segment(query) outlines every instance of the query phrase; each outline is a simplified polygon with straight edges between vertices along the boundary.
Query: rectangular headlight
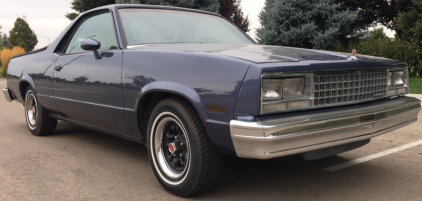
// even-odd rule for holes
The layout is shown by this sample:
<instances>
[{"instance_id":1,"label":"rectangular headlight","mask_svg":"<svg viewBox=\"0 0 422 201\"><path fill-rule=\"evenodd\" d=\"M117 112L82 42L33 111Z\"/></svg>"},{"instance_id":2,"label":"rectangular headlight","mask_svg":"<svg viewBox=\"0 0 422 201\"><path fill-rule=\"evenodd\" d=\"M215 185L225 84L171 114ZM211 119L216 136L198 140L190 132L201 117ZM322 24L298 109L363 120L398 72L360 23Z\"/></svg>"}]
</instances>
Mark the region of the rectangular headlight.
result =
<instances>
[{"instance_id":1,"label":"rectangular headlight","mask_svg":"<svg viewBox=\"0 0 422 201\"><path fill-rule=\"evenodd\" d=\"M262 100L274 100L281 99L283 94L282 95L283 84L283 80L281 79L263 79L262 84Z\"/></svg>"},{"instance_id":2,"label":"rectangular headlight","mask_svg":"<svg viewBox=\"0 0 422 201\"><path fill-rule=\"evenodd\" d=\"M290 75L286 75L278 75L274 77L262 78L262 82L261 97L262 100L261 105L261 113L263 114L277 112L281 111L300 110L306 108L312 107L312 84L313 76L310 74L300 74Z\"/></svg>"},{"instance_id":3,"label":"rectangular headlight","mask_svg":"<svg viewBox=\"0 0 422 201\"><path fill-rule=\"evenodd\" d=\"M304 93L304 78L287 78L289 79L284 79L283 90L283 98L292 98L303 97Z\"/></svg>"},{"instance_id":4,"label":"rectangular headlight","mask_svg":"<svg viewBox=\"0 0 422 201\"><path fill-rule=\"evenodd\" d=\"M395 73L394 71L394 75L393 82L394 86L401 85L405 84L404 83L404 71L396 71Z\"/></svg>"},{"instance_id":5,"label":"rectangular headlight","mask_svg":"<svg viewBox=\"0 0 422 201\"><path fill-rule=\"evenodd\" d=\"M390 72L388 74L388 86L391 86L392 81L391 83L392 78L392 74L394 73Z\"/></svg>"}]
</instances>

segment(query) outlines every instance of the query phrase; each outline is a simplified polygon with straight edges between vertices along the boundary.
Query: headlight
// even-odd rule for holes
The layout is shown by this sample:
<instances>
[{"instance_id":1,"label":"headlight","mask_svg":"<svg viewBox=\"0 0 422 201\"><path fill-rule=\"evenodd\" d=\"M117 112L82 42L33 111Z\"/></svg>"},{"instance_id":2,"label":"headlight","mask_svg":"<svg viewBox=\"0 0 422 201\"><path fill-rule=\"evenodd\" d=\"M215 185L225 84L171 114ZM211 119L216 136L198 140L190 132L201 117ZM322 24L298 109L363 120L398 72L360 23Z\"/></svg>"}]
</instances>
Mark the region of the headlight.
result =
<instances>
[{"instance_id":1,"label":"headlight","mask_svg":"<svg viewBox=\"0 0 422 201\"><path fill-rule=\"evenodd\" d=\"M404 72L402 71L396 71L398 72L394 72L394 79L393 81L395 82L393 82L395 86L398 85L403 85L404 83Z\"/></svg>"},{"instance_id":2,"label":"headlight","mask_svg":"<svg viewBox=\"0 0 422 201\"><path fill-rule=\"evenodd\" d=\"M279 75L262 79L262 84L261 99L262 97L261 113L271 113L276 112L302 109L311 107L312 95L312 74L301 74L299 75Z\"/></svg>"},{"instance_id":3,"label":"headlight","mask_svg":"<svg viewBox=\"0 0 422 201\"><path fill-rule=\"evenodd\" d=\"M281 79L264 79L262 85L262 100L273 100L280 99L282 98L283 80Z\"/></svg>"},{"instance_id":4,"label":"headlight","mask_svg":"<svg viewBox=\"0 0 422 201\"><path fill-rule=\"evenodd\" d=\"M395 71L394 69L388 73L388 87L387 96L389 96L389 97L398 95L407 94L408 92L408 81L409 83L408 76L408 70L401 70Z\"/></svg>"},{"instance_id":5,"label":"headlight","mask_svg":"<svg viewBox=\"0 0 422 201\"><path fill-rule=\"evenodd\" d=\"M283 98L292 98L303 97L304 89L304 78L291 78L287 79L284 79L283 92Z\"/></svg>"}]
</instances>

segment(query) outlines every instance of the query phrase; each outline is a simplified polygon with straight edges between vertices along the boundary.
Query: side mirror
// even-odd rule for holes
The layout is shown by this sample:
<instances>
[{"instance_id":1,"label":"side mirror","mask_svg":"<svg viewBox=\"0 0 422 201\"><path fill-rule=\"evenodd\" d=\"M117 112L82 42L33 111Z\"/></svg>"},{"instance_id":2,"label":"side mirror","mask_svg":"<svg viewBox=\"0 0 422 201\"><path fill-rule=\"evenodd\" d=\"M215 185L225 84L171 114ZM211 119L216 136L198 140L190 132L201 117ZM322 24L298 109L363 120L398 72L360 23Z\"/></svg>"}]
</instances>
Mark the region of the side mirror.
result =
<instances>
[{"instance_id":1,"label":"side mirror","mask_svg":"<svg viewBox=\"0 0 422 201\"><path fill-rule=\"evenodd\" d=\"M94 53L95 58L99 60L100 58L101 60L101 56L98 51L98 50L101 46L101 43L99 41L92 39L86 39L80 42L80 47L84 50L89 51L93 51Z\"/></svg>"}]
</instances>

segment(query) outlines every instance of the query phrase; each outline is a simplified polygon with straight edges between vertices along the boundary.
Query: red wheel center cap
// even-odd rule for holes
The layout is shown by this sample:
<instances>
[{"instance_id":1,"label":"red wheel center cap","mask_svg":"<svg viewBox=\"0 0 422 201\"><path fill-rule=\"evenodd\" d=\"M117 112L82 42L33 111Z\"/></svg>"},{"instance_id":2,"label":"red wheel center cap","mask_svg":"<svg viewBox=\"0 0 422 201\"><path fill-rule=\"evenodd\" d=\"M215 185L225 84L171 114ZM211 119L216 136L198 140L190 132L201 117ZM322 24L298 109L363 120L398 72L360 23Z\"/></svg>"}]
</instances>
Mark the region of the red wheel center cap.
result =
<instances>
[{"instance_id":1,"label":"red wheel center cap","mask_svg":"<svg viewBox=\"0 0 422 201\"><path fill-rule=\"evenodd\" d=\"M176 150L175 143L170 143L168 147L169 151L169 152L173 154Z\"/></svg>"}]
</instances>

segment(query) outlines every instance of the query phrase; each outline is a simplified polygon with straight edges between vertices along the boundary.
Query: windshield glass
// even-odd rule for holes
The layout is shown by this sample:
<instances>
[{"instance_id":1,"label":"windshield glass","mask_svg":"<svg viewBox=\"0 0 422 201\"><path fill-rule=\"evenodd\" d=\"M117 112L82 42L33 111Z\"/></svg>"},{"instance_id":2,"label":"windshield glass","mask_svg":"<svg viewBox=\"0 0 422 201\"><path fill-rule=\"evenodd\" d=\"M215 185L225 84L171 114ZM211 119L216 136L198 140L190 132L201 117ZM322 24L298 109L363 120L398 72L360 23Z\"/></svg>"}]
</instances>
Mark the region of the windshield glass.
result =
<instances>
[{"instance_id":1,"label":"windshield glass","mask_svg":"<svg viewBox=\"0 0 422 201\"><path fill-rule=\"evenodd\" d=\"M171 10L145 9L121 9L119 10L128 45L135 45L157 43L223 43L246 44L253 44L252 40L247 37L244 33L227 21L220 17L211 15L192 12Z\"/></svg>"}]
</instances>

